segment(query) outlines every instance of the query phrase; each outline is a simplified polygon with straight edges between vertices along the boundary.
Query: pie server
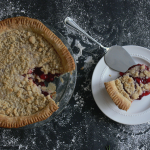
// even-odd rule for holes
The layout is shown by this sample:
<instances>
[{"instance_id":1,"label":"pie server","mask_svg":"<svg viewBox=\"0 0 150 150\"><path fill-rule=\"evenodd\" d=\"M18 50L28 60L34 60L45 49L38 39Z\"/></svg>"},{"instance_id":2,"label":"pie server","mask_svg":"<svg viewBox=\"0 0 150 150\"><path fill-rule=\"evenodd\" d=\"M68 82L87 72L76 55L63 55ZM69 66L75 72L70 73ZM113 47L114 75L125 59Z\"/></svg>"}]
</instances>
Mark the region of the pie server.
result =
<instances>
[{"instance_id":1,"label":"pie server","mask_svg":"<svg viewBox=\"0 0 150 150\"><path fill-rule=\"evenodd\" d=\"M65 22L66 25L68 25L73 28L83 33L84 34L90 39L96 43L101 47L104 49L105 49L106 53L104 57L105 63L111 68L117 71L122 72L126 72L128 69L130 67L134 65L135 65L135 63L131 56L130 55L123 47L119 46L115 45L117 46L105 47L100 43L98 42L89 35L81 28L69 17L67 17L64 22Z\"/></svg>"}]
</instances>

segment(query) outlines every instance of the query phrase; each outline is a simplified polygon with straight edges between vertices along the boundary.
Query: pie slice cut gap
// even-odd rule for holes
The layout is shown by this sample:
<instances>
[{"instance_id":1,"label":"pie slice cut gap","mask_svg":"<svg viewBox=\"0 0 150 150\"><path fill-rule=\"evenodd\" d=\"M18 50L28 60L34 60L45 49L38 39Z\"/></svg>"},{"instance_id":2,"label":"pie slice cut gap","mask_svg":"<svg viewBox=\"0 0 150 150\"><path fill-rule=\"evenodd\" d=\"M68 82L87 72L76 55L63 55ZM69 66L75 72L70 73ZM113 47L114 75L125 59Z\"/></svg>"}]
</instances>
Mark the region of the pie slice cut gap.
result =
<instances>
[{"instance_id":1,"label":"pie slice cut gap","mask_svg":"<svg viewBox=\"0 0 150 150\"><path fill-rule=\"evenodd\" d=\"M115 80L109 82L105 82L105 87L109 95L113 101L120 109L125 110L127 111L130 107L134 99L135 100L141 100L143 96L146 96L150 94L150 67L147 66L143 64L138 64L131 67L124 73L120 72L120 77Z\"/></svg>"},{"instance_id":2,"label":"pie slice cut gap","mask_svg":"<svg viewBox=\"0 0 150 150\"><path fill-rule=\"evenodd\" d=\"M14 17L16 18L11 18L0 21L0 82L0 127L11 128L16 128L20 127L40 121L47 119L50 116L59 108L53 99L56 94L56 87L52 82L50 85L51 88L47 88L44 81L51 82L57 77L65 73L71 73L75 68L75 63L73 58L67 48L59 38L49 29L42 23L40 21L26 17Z\"/></svg>"}]
</instances>

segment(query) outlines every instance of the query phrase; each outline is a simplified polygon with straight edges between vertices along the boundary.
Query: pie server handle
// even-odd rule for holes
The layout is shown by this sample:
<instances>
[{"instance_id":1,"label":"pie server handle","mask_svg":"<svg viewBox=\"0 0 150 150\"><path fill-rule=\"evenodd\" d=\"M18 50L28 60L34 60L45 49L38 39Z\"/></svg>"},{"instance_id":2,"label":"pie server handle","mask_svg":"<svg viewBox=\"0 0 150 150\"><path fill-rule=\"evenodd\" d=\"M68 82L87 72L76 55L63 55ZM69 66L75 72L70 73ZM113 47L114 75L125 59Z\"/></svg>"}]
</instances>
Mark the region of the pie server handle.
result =
<instances>
[{"instance_id":1,"label":"pie server handle","mask_svg":"<svg viewBox=\"0 0 150 150\"><path fill-rule=\"evenodd\" d=\"M80 27L69 17L67 17L64 22L65 22L65 24L77 30L78 31L79 31L85 35L94 42L98 44L99 46L103 48L104 48L107 52L109 48L108 47L104 47L101 43L98 42L94 39L88 34Z\"/></svg>"},{"instance_id":2,"label":"pie server handle","mask_svg":"<svg viewBox=\"0 0 150 150\"><path fill-rule=\"evenodd\" d=\"M123 47L119 46L115 45L117 46L112 46L108 48L109 47L105 47L100 43L98 42L89 35L81 28L69 17L67 17L64 22L65 22L65 24L77 30L78 31L79 31L85 35L90 39L96 43L101 47L104 49L105 49L105 54L104 58L105 62L108 66L114 70L121 72L126 72L128 68L136 64L133 59L129 54Z\"/></svg>"}]
</instances>

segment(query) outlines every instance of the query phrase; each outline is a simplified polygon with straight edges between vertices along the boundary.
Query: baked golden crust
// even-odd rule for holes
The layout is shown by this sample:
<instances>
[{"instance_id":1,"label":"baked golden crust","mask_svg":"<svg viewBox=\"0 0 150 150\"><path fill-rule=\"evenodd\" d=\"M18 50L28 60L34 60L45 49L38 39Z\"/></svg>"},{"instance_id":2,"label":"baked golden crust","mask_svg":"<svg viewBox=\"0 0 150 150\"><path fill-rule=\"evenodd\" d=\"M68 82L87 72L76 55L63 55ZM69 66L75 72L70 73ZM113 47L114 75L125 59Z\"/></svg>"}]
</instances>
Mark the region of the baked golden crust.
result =
<instances>
[{"instance_id":1,"label":"baked golden crust","mask_svg":"<svg viewBox=\"0 0 150 150\"><path fill-rule=\"evenodd\" d=\"M45 120L55 112L58 108L58 107L54 101L52 99L50 102L45 108L38 112L29 116L10 117L5 115L0 114L0 127L9 128L17 128L22 127L26 125L32 124L37 122Z\"/></svg>"},{"instance_id":2,"label":"baked golden crust","mask_svg":"<svg viewBox=\"0 0 150 150\"><path fill-rule=\"evenodd\" d=\"M59 55L62 61L63 66L64 68L64 72L62 73L70 72L74 70L75 69L75 65L74 60L67 48L59 38L49 29L41 22L39 20L26 17L15 17L13 18L9 18L2 21L0 21L0 34L7 32L11 30L17 29L21 29L25 30L32 31L41 35L50 43L51 43Z\"/></svg>"},{"instance_id":3,"label":"baked golden crust","mask_svg":"<svg viewBox=\"0 0 150 150\"><path fill-rule=\"evenodd\" d=\"M109 95L113 101L120 109L125 110L127 111L130 107L131 105L131 101L122 95L118 90L115 83L115 80L112 81L104 83L106 89Z\"/></svg>"},{"instance_id":4,"label":"baked golden crust","mask_svg":"<svg viewBox=\"0 0 150 150\"><path fill-rule=\"evenodd\" d=\"M14 17L16 18L11 18L0 21L0 36L5 33L10 31L21 30L30 31L38 34L42 36L48 42L53 46L60 58L63 67L61 74L73 71L75 69L75 65L74 60L67 48L59 38L42 23L40 21L26 17ZM1 113L0 114L0 127L9 128L16 128L24 126L30 124L47 119L50 116L58 109L58 107L54 101L48 95L46 98L41 96L41 100L45 101L46 107L42 106L42 108L40 108L34 113L30 113L30 115L24 115L18 116L18 112L15 116L11 116ZM26 89L31 88L30 90L37 90L37 91L37 93L39 89L34 87L34 89L32 89L32 85L30 81L26 76L22 82L21 81L22 85L20 86L22 86L26 85ZM34 97L30 95L30 98L26 99L22 99L31 108L31 101L32 103ZM34 36L33 36L29 38L29 43L34 43L35 41ZM15 91L15 86L14 89L10 87L9 91L10 93ZM20 91L16 95L20 98ZM9 115L10 110L6 111ZM0 112L1 110L3 106L0 106ZM6 109L5 105L3 109ZM15 109L13 110L15 114ZM43 72L46 70L42 70ZM10 103L9 105L6 107L9 107ZM29 91L28 91L28 92L32 93ZM33 91L35 92L34 95L36 91Z\"/></svg>"}]
</instances>

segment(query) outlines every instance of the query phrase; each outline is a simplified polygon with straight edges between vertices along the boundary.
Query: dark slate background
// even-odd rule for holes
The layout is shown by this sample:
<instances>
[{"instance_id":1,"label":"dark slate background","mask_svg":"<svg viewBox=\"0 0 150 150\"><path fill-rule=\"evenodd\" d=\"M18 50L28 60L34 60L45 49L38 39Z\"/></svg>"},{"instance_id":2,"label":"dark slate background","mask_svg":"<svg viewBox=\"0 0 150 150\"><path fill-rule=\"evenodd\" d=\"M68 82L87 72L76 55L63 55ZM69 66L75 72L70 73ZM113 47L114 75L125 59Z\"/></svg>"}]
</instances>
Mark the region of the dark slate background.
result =
<instances>
[{"instance_id":1,"label":"dark slate background","mask_svg":"<svg viewBox=\"0 0 150 150\"><path fill-rule=\"evenodd\" d=\"M10 149L14 150L18 149L23 150L25 149L34 150L105 150L106 146L110 146L110 150L150 150L150 145L149 141L150 133L150 128L149 123L133 126L123 125L115 122L105 116L98 108L93 98L91 91L91 80L93 71L100 58L104 55L104 50L96 48L96 44L89 40L81 34L65 26L63 22L66 17L69 16L87 32L94 38L105 46L109 46L117 44L120 45L137 45L149 48L150 46L150 31L149 33L150 25L150 0L145 1L141 0L88 0L84 1L74 0L4 0L0 0L0 20L10 17L20 16L26 16L38 19L43 22L45 22L57 29L66 39L74 52L75 56L78 56L80 48L77 43L81 44L85 48L83 52L83 56L79 57L77 65L78 71L77 84L72 98L61 114L46 125L38 128L30 129L0 129L0 150ZM93 62L87 65L84 61L92 55ZM81 70L84 65L85 69Z\"/></svg>"}]
</instances>

